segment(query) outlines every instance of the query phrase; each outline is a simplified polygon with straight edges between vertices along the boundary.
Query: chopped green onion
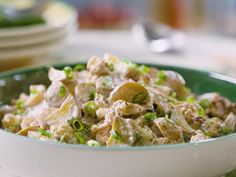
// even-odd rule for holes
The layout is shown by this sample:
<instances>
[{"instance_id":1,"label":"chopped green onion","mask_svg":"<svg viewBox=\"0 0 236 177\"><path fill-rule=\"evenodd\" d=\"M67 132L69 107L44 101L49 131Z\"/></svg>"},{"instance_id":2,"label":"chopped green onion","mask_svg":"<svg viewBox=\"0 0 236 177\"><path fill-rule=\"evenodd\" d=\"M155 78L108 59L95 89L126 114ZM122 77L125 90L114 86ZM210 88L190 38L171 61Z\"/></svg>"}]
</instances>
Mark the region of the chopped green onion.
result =
<instances>
[{"instance_id":1,"label":"chopped green onion","mask_svg":"<svg viewBox=\"0 0 236 177\"><path fill-rule=\"evenodd\" d=\"M222 127L221 132L222 135L228 135L232 133L233 133L232 129L226 127Z\"/></svg>"},{"instance_id":2,"label":"chopped green onion","mask_svg":"<svg viewBox=\"0 0 236 177\"><path fill-rule=\"evenodd\" d=\"M38 94L38 90L35 89L31 89L30 92L31 96L32 95Z\"/></svg>"},{"instance_id":3,"label":"chopped green onion","mask_svg":"<svg viewBox=\"0 0 236 177\"><path fill-rule=\"evenodd\" d=\"M77 64L73 69L73 71L81 71L86 69L86 66L83 64Z\"/></svg>"},{"instance_id":4,"label":"chopped green onion","mask_svg":"<svg viewBox=\"0 0 236 177\"><path fill-rule=\"evenodd\" d=\"M79 131L75 133L75 135L77 139L77 140L79 143L80 144L85 144L86 140L85 142L85 138L83 134L81 134L83 133Z\"/></svg>"},{"instance_id":5,"label":"chopped green onion","mask_svg":"<svg viewBox=\"0 0 236 177\"><path fill-rule=\"evenodd\" d=\"M107 65L110 71L114 71L114 64L112 63L108 63L108 65Z\"/></svg>"},{"instance_id":6,"label":"chopped green onion","mask_svg":"<svg viewBox=\"0 0 236 177\"><path fill-rule=\"evenodd\" d=\"M24 108L24 100L18 99L16 102L16 109L19 109L17 110Z\"/></svg>"},{"instance_id":7,"label":"chopped green onion","mask_svg":"<svg viewBox=\"0 0 236 177\"><path fill-rule=\"evenodd\" d=\"M46 130L42 129L39 129L38 132L42 135L47 137L50 138L52 137L52 134Z\"/></svg>"},{"instance_id":8,"label":"chopped green onion","mask_svg":"<svg viewBox=\"0 0 236 177\"><path fill-rule=\"evenodd\" d=\"M65 74L68 79L71 79L73 75L73 71L71 67L67 66L66 67L65 66L63 70Z\"/></svg>"},{"instance_id":9,"label":"chopped green onion","mask_svg":"<svg viewBox=\"0 0 236 177\"><path fill-rule=\"evenodd\" d=\"M84 126L83 123L76 119L74 119L71 124L73 128L77 131L81 131L84 130Z\"/></svg>"},{"instance_id":10,"label":"chopped green onion","mask_svg":"<svg viewBox=\"0 0 236 177\"><path fill-rule=\"evenodd\" d=\"M210 101L207 99L202 99L199 103L199 104L205 111L210 105Z\"/></svg>"},{"instance_id":11,"label":"chopped green onion","mask_svg":"<svg viewBox=\"0 0 236 177\"><path fill-rule=\"evenodd\" d=\"M161 85L167 78L167 77L163 70L160 70L157 74L157 78L158 78L156 82L157 85Z\"/></svg>"},{"instance_id":12,"label":"chopped green onion","mask_svg":"<svg viewBox=\"0 0 236 177\"><path fill-rule=\"evenodd\" d=\"M118 141L122 141L122 136L119 134L120 133L115 130L113 131L112 131L111 135L112 133L112 138Z\"/></svg>"},{"instance_id":13,"label":"chopped green onion","mask_svg":"<svg viewBox=\"0 0 236 177\"><path fill-rule=\"evenodd\" d=\"M199 108L198 110L198 114L201 116L205 116L205 112L203 108Z\"/></svg>"},{"instance_id":14,"label":"chopped green onion","mask_svg":"<svg viewBox=\"0 0 236 177\"><path fill-rule=\"evenodd\" d=\"M95 117L96 115L97 106L96 106L95 102L91 101L87 103L84 108L84 111L91 116Z\"/></svg>"},{"instance_id":15,"label":"chopped green onion","mask_svg":"<svg viewBox=\"0 0 236 177\"><path fill-rule=\"evenodd\" d=\"M137 94L132 98L132 103L137 103L141 104L142 103L146 100L148 96L146 92L141 92Z\"/></svg>"},{"instance_id":16,"label":"chopped green onion","mask_svg":"<svg viewBox=\"0 0 236 177\"><path fill-rule=\"evenodd\" d=\"M112 85L112 81L111 77L107 76L103 78L102 83L103 88L104 87L108 87Z\"/></svg>"},{"instance_id":17,"label":"chopped green onion","mask_svg":"<svg viewBox=\"0 0 236 177\"><path fill-rule=\"evenodd\" d=\"M100 145L101 144L94 140L89 140L87 143L88 146L95 147L99 147Z\"/></svg>"},{"instance_id":18,"label":"chopped green onion","mask_svg":"<svg viewBox=\"0 0 236 177\"><path fill-rule=\"evenodd\" d=\"M89 93L89 100L94 100L96 95L96 93L97 92L93 91Z\"/></svg>"},{"instance_id":19,"label":"chopped green onion","mask_svg":"<svg viewBox=\"0 0 236 177\"><path fill-rule=\"evenodd\" d=\"M64 86L61 86L59 90L59 95L60 97L64 97L66 93L66 90Z\"/></svg>"},{"instance_id":20,"label":"chopped green onion","mask_svg":"<svg viewBox=\"0 0 236 177\"><path fill-rule=\"evenodd\" d=\"M157 118L157 117L156 113L153 113L149 112L151 113L146 113L144 116L145 120L149 123L150 123Z\"/></svg>"},{"instance_id":21,"label":"chopped green onion","mask_svg":"<svg viewBox=\"0 0 236 177\"><path fill-rule=\"evenodd\" d=\"M192 96L190 96L186 98L186 101L191 104L193 104L195 102L195 98Z\"/></svg>"},{"instance_id":22,"label":"chopped green onion","mask_svg":"<svg viewBox=\"0 0 236 177\"><path fill-rule=\"evenodd\" d=\"M141 73L148 73L150 69L150 68L145 65L140 65L142 66L137 66L137 70Z\"/></svg>"}]
</instances>

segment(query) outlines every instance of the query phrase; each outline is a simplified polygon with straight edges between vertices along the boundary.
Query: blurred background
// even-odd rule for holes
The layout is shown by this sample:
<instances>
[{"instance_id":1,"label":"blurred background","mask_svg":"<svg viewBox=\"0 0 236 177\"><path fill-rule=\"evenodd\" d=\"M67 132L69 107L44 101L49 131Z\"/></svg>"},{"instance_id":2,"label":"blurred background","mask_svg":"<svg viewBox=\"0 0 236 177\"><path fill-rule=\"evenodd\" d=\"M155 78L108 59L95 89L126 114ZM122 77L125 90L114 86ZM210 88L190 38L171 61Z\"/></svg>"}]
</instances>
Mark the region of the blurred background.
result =
<instances>
[{"instance_id":1,"label":"blurred background","mask_svg":"<svg viewBox=\"0 0 236 177\"><path fill-rule=\"evenodd\" d=\"M101 55L106 52L131 59L138 62L147 62L181 66L211 70L224 73L235 76L236 66L236 0L128 0L63 0L59 1L41 0L0 0L0 71L12 69L19 67L26 66L48 64L63 62L85 61L90 55Z\"/></svg>"}]
</instances>

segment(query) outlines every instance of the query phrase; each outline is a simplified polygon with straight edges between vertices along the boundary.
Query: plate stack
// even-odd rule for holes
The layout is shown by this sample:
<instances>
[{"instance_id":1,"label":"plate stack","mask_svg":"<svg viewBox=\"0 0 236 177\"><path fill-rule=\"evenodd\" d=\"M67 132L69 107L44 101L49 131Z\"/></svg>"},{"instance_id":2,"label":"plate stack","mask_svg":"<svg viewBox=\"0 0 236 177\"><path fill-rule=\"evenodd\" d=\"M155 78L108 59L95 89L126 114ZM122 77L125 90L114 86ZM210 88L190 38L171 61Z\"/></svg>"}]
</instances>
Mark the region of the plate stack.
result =
<instances>
[{"instance_id":1,"label":"plate stack","mask_svg":"<svg viewBox=\"0 0 236 177\"><path fill-rule=\"evenodd\" d=\"M47 6L47 9L43 12L42 16L46 23L16 27L0 28L0 61L9 61L9 59L16 59L33 58L40 55L45 54L61 47L65 45L76 30L77 28L77 14L75 10L69 6L63 3L59 2L53 2Z\"/></svg>"}]
</instances>

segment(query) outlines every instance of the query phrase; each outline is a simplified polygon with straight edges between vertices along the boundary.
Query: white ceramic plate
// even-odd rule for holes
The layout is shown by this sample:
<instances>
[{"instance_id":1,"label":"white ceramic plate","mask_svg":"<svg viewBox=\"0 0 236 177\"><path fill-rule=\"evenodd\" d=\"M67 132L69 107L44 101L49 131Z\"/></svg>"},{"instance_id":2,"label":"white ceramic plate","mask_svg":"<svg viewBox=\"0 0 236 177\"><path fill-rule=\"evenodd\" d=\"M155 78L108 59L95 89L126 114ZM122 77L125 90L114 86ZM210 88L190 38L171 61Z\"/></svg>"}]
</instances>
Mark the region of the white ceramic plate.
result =
<instances>
[{"instance_id":1,"label":"white ceramic plate","mask_svg":"<svg viewBox=\"0 0 236 177\"><path fill-rule=\"evenodd\" d=\"M66 45L67 33L59 38L51 41L49 41L34 45L17 47L13 49L12 48L8 49L0 50L0 60L18 59L25 58L31 58L36 57L40 55L45 54L53 50L55 50L62 46Z\"/></svg>"},{"instance_id":2,"label":"white ceramic plate","mask_svg":"<svg viewBox=\"0 0 236 177\"><path fill-rule=\"evenodd\" d=\"M14 49L16 47L31 45L32 45L49 42L53 40L57 39L62 36L69 32L70 32L71 28L73 28L73 26L76 26L76 22L72 21L69 23L63 28L51 31L33 34L30 34L26 36L25 35L21 36L16 36L3 39L0 39L0 50L7 49L5 48L10 48Z\"/></svg>"},{"instance_id":3,"label":"white ceramic plate","mask_svg":"<svg viewBox=\"0 0 236 177\"><path fill-rule=\"evenodd\" d=\"M64 28L66 25L77 18L76 12L74 9L67 5L61 2L54 2L50 4L49 8L45 11L43 15L47 23L43 24L35 25L22 27L10 28L4 28L0 29L0 39L16 36L22 36L22 35L26 36L31 34L35 34L44 32L48 32Z\"/></svg>"}]
</instances>

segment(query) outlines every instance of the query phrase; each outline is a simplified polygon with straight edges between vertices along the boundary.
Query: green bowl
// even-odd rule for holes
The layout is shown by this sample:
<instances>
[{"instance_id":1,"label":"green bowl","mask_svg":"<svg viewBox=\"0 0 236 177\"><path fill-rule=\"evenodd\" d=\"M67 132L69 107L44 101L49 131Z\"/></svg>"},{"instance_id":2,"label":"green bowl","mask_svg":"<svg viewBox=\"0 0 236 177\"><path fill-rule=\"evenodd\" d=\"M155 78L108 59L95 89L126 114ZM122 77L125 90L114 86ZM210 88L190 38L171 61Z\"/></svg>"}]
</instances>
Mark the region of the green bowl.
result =
<instances>
[{"instance_id":1,"label":"green bowl","mask_svg":"<svg viewBox=\"0 0 236 177\"><path fill-rule=\"evenodd\" d=\"M161 69L168 70L173 70L181 74L184 78L188 87L190 87L194 93L201 94L207 92L218 92L232 101L236 101L236 92L235 94L236 86L236 79L220 74L216 73L197 70L178 67L173 66L153 65L146 65L154 67ZM19 94L23 92L28 93L29 86L32 84L42 84L49 85L48 72L48 66L41 66L43 67L38 67L24 68L10 71L6 72L0 73L0 105L9 102L10 100L19 96ZM67 64L53 65L57 68L62 68L66 65L72 67L79 63L72 64Z\"/></svg>"},{"instance_id":2,"label":"green bowl","mask_svg":"<svg viewBox=\"0 0 236 177\"><path fill-rule=\"evenodd\" d=\"M125 176L127 170L132 174L152 174L147 176L156 176L161 170L162 174L176 173L186 174L183 176L196 176L200 173L203 174L205 169L208 175L230 171L232 165L235 167L230 160L234 159L236 152L235 134L219 138L214 141L209 141L202 143L191 143L172 145L165 145L145 147L129 147L121 148L117 147L107 148L93 148L81 145L74 145L60 144L48 142L38 141L32 139L14 135L0 130L0 142L1 162L5 167L18 174L31 176L35 173L37 177L44 176L63 176L65 169L70 169L70 175L75 176L86 168L88 172L92 174L94 170L91 170L91 166L93 167L99 165L99 171L94 172L104 174L102 169L104 167L103 162L106 162L106 166L112 163L112 167L118 167L126 170L120 170ZM199 94L207 92L218 92L233 101L236 101L236 79L231 78L220 74L178 67L157 65L147 65L161 69L173 70L181 74L184 78L188 87L190 87L195 93ZM49 66L26 68L0 73L0 104L8 103L12 99L18 97L20 93L24 92L28 93L29 86L32 84L41 84L50 85L47 74ZM61 69L66 65L73 67L77 64L61 64L54 67ZM208 173L207 170L209 164L213 164L214 169ZM225 177L236 176L236 172L234 171ZM140 162L152 162L147 165L140 165ZM115 171L117 168L109 168L104 171ZM33 160L37 165L31 170ZM19 163L23 158L25 163ZM69 158L72 163L67 163ZM122 165L127 161L127 166ZM180 161L184 164L177 165ZM135 169L131 173L129 169ZM15 145L19 146L16 151ZM186 166L192 167L189 170ZM165 171L166 167L168 166L168 170ZM173 157L176 161L173 163ZM79 160L82 156L83 160ZM49 175L54 173L57 175Z\"/></svg>"}]
</instances>

